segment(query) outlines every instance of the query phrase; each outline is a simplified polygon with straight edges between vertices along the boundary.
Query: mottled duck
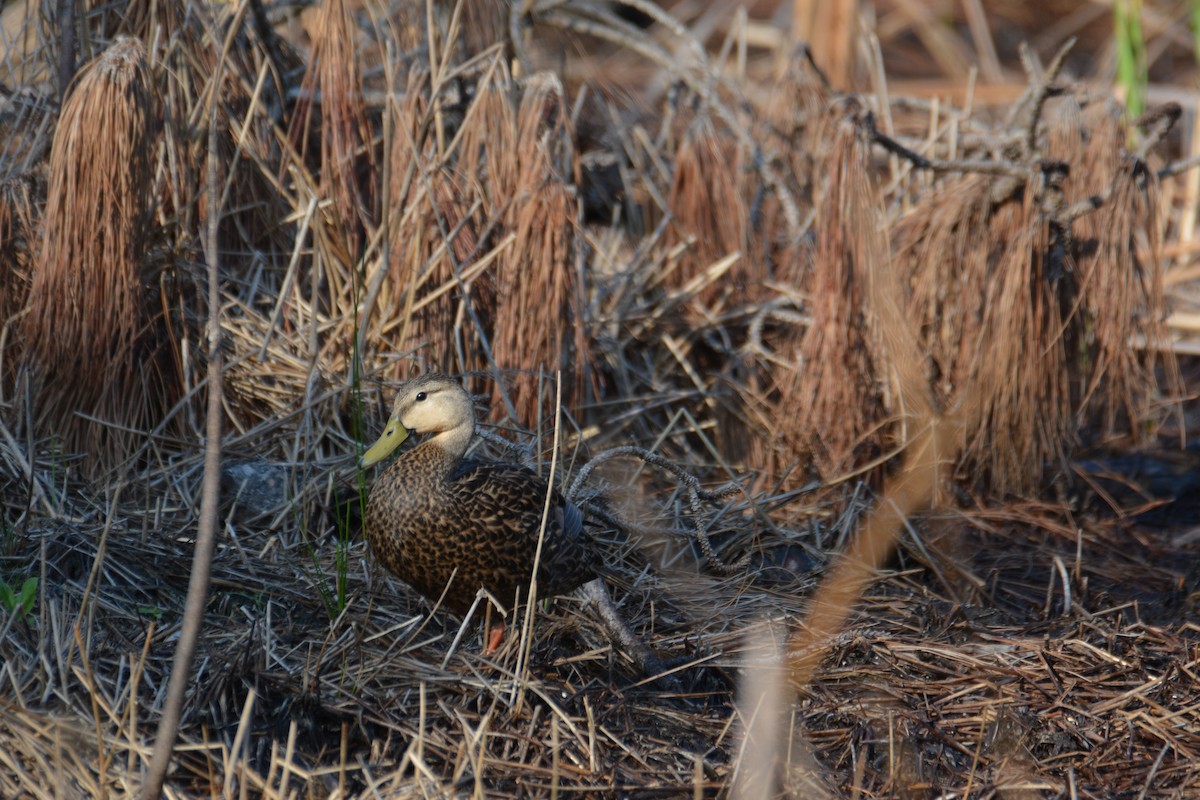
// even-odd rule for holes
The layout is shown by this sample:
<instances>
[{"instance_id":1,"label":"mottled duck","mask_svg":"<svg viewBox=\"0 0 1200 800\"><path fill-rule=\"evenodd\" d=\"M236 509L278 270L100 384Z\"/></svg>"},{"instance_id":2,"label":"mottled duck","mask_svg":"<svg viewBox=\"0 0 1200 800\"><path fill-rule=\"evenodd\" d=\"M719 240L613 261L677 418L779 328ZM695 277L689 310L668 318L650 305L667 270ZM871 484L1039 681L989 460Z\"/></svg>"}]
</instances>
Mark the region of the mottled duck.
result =
<instances>
[{"instance_id":1,"label":"mottled duck","mask_svg":"<svg viewBox=\"0 0 1200 800\"><path fill-rule=\"evenodd\" d=\"M585 530L582 512L532 470L517 464L464 459L474 432L475 418L471 398L460 384L444 375L427 375L402 383L382 437L361 457L362 468L386 459L412 432L428 436L421 443L401 455L376 480L370 493L365 520L366 536L375 555L386 568L430 600L465 618L482 587L499 603L509 604L528 595L548 491L550 500L537 573L538 596L543 597L567 594L596 579L597 555ZM504 625L502 619L490 628L486 651L492 653L503 639Z\"/></svg>"}]
</instances>

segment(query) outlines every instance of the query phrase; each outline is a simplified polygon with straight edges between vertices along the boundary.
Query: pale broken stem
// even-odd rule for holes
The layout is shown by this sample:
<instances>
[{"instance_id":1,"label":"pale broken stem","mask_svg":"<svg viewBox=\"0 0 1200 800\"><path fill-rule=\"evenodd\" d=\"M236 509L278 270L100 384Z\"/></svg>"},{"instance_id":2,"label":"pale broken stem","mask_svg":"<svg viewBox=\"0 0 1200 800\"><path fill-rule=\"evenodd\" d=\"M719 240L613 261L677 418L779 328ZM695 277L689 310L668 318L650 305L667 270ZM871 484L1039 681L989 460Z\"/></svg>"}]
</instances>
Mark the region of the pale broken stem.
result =
<instances>
[{"instance_id":1,"label":"pale broken stem","mask_svg":"<svg viewBox=\"0 0 1200 800\"><path fill-rule=\"evenodd\" d=\"M218 243L219 222L221 216L219 191L217 123L219 93L215 87L221 82L222 59L217 61L213 78L214 88L209 97L209 119L207 169L208 218L206 252L208 270L209 352L205 456L200 515L183 621L162 713L157 730L152 758L141 795L144 800L159 798L178 732L183 702L207 598L212 557L215 546L220 488L222 413L222 373L220 295Z\"/></svg>"},{"instance_id":2,"label":"pale broken stem","mask_svg":"<svg viewBox=\"0 0 1200 800\"><path fill-rule=\"evenodd\" d=\"M667 672L665 665L628 625L621 616L604 583L602 578L596 578L576 590L575 594L593 607L603 623L610 638L632 657L640 670L646 677L660 676Z\"/></svg>"},{"instance_id":3,"label":"pale broken stem","mask_svg":"<svg viewBox=\"0 0 1200 800\"><path fill-rule=\"evenodd\" d=\"M543 553L547 525L554 495L553 481L549 480L544 498L536 550L529 585L528 596L522 628L516 674L523 677L528 664L533 639L532 629L537 603L537 577ZM551 452L550 475L554 475L557 467L560 438L560 424L562 409L562 377L560 369L556 374L555 385L556 389L555 402L554 432ZM525 693L521 691L516 704L516 714L521 709ZM520 681L519 685L523 687L525 682Z\"/></svg>"},{"instance_id":4,"label":"pale broken stem","mask_svg":"<svg viewBox=\"0 0 1200 800\"><path fill-rule=\"evenodd\" d=\"M731 781L730 797L734 800L755 800L759 798L779 796L779 784L781 757L785 752L786 719L795 706L795 693L787 682L787 675L775 635L768 624L759 624L747 629L741 661L742 668L738 683L736 721L741 734Z\"/></svg>"}]
</instances>

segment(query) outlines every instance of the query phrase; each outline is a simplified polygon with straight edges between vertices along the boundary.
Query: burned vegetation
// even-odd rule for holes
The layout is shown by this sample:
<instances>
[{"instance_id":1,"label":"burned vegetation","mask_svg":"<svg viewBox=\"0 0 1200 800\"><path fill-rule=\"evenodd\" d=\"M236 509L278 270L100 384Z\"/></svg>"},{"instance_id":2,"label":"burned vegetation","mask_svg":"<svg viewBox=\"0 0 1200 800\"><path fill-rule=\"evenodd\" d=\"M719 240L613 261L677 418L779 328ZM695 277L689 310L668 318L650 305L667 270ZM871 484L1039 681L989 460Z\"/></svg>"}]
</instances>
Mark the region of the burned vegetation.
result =
<instances>
[{"instance_id":1,"label":"burned vegetation","mask_svg":"<svg viewBox=\"0 0 1200 800\"><path fill-rule=\"evenodd\" d=\"M1200 793L1199 454L1196 449L1196 174L1195 107L1163 102L1132 118L1069 40L1018 51L1004 97L996 53L982 48L987 82L962 81L953 103L889 85L889 67L913 70L912 40L884 34L855 62L853 25L811 49L751 14L677 20L657 4L324 2L310 8L175 1L97 7L81 17L24 20L0 71L0 313L0 793L6 797L121 796L141 791L158 748L168 796L355 797L758 796L1185 797ZM379 436L398 382L433 371L461 377L482 418L471 456L525 464L549 478L587 516L617 608L670 674L646 676L575 597L516 609L501 649L485 654L478 623L449 615L377 566L359 532L371 475L356 467L364 445ZM159 733L198 543L216 541L173 753ZM946 70L962 53L924 20L915 28Z\"/></svg>"}]
</instances>

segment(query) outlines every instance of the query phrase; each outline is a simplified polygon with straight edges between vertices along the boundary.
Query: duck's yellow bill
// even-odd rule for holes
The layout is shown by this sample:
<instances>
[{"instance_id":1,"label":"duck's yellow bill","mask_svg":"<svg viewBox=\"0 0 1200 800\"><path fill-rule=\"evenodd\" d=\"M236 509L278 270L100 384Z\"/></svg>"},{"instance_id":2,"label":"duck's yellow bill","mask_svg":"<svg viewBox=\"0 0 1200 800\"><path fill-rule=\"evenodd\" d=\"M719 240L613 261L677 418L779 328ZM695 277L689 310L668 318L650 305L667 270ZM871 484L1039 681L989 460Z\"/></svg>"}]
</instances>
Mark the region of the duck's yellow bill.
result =
<instances>
[{"instance_id":1,"label":"duck's yellow bill","mask_svg":"<svg viewBox=\"0 0 1200 800\"><path fill-rule=\"evenodd\" d=\"M360 468L366 468L381 461L389 455L407 439L409 432L398 420L393 419L389 421L388 425L381 437L363 454L359 464Z\"/></svg>"}]
</instances>

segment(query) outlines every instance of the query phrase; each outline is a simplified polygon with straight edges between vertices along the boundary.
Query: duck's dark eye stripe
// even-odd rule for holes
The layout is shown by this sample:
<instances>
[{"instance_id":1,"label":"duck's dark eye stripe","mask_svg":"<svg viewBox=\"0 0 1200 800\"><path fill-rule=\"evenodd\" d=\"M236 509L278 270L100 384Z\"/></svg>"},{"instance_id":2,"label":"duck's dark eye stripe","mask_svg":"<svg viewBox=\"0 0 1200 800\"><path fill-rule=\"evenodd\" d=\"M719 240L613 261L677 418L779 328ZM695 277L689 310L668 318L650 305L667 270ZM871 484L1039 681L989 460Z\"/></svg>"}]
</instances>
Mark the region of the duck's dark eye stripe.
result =
<instances>
[{"instance_id":1,"label":"duck's dark eye stripe","mask_svg":"<svg viewBox=\"0 0 1200 800\"><path fill-rule=\"evenodd\" d=\"M427 397L427 393L423 391L417 393L415 400L418 402L424 401Z\"/></svg>"}]
</instances>

